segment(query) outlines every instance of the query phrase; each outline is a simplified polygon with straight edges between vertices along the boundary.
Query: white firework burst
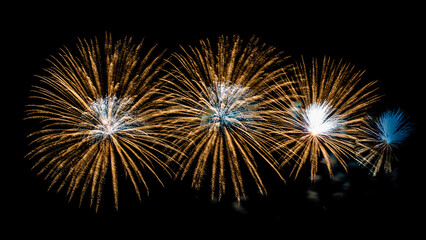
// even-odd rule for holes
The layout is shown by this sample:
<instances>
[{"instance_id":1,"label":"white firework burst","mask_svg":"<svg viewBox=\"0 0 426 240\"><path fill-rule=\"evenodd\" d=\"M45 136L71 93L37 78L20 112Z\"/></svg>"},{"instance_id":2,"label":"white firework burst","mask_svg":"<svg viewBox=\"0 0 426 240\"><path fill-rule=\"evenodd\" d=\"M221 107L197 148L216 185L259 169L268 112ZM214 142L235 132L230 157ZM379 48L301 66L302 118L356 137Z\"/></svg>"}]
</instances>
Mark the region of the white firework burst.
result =
<instances>
[{"instance_id":1,"label":"white firework burst","mask_svg":"<svg viewBox=\"0 0 426 240\"><path fill-rule=\"evenodd\" d=\"M135 111L131 109L133 102L127 98L118 98L115 96L108 96L103 98L99 98L89 104L89 110L83 113L83 117L82 128L88 129L88 136L98 140L112 137L113 135L134 133L145 134L139 127L145 123L141 119L134 117L137 115Z\"/></svg>"},{"instance_id":2,"label":"white firework burst","mask_svg":"<svg viewBox=\"0 0 426 240\"><path fill-rule=\"evenodd\" d=\"M310 164L311 180L317 174L319 162L325 163L331 176L334 164L347 168L347 161L354 159L354 144L356 140L354 136L365 117L367 109L381 97L376 92L375 82L362 83L363 71L356 70L356 68L342 60L338 61L325 57L321 62L313 58L311 64L303 60L286 73L271 91L271 95L274 100L270 101L272 117L271 123L275 123L275 136L279 143L272 148L272 152L278 151L282 156L282 166L295 160L293 167L296 178L305 164Z\"/></svg>"},{"instance_id":3,"label":"white firework burst","mask_svg":"<svg viewBox=\"0 0 426 240\"><path fill-rule=\"evenodd\" d=\"M249 88L227 82L214 82L211 86L207 88L207 93L211 96L208 96L203 111L201 124L211 124L216 125L217 128L231 125L232 124L242 126L244 126L241 121L247 120L246 116L249 109L251 104L257 100L258 96L254 96L251 92Z\"/></svg>"},{"instance_id":4,"label":"white firework burst","mask_svg":"<svg viewBox=\"0 0 426 240\"><path fill-rule=\"evenodd\" d=\"M332 110L330 106L325 102L321 103L313 103L307 107L303 114L303 120L302 124L306 131L314 136L327 136L331 132L341 129L342 122L336 116L332 114Z\"/></svg>"}]
</instances>

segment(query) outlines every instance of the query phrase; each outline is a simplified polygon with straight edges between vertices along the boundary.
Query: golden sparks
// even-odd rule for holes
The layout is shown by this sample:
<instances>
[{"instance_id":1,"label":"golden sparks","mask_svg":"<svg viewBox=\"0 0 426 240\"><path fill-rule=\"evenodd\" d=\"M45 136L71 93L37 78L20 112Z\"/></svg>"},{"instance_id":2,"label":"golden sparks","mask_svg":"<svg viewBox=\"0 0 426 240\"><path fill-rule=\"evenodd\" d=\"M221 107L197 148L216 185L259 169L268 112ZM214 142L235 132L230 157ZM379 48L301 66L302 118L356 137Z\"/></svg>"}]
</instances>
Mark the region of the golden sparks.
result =
<instances>
[{"instance_id":1,"label":"golden sparks","mask_svg":"<svg viewBox=\"0 0 426 240\"><path fill-rule=\"evenodd\" d=\"M264 113L264 93L269 87L268 83L273 81L283 74L282 68L287 68L284 63L287 58L282 53L253 37L245 42L238 36L229 37L220 35L216 47L208 40L201 40L198 47L182 47L182 52L174 54L171 63L171 70L164 80L165 84L164 91L164 106L165 125L174 126L174 134L179 137L174 141L184 155L175 155L176 159L180 164L178 175L182 179L192 172L192 186L199 189L205 179L209 176L212 196L221 198L228 184L233 186L235 197L239 200L241 196L245 196L243 176L243 172L249 173L257 186L260 192L265 193L265 187L258 170L258 164L265 164L271 166L281 178L278 168L279 165L267 150L267 143L273 141L268 134L273 127L266 120ZM226 181L230 178L232 183Z\"/></svg>"},{"instance_id":2,"label":"golden sparks","mask_svg":"<svg viewBox=\"0 0 426 240\"><path fill-rule=\"evenodd\" d=\"M96 40L79 40L76 53L66 48L61 49L57 57L49 59L50 67L45 70L46 74L40 77L43 86L34 86L31 97L34 103L28 106L27 119L37 119L42 123L41 129L30 134L32 150L28 154L29 159L37 159L33 167L39 169L39 173L51 180L50 188L56 185L59 190L66 188L70 200L76 195L80 194L80 204L88 192L91 205L98 209L104 184L107 180L111 180L115 205L118 209L119 176L121 171L130 179L136 193L140 200L139 184L143 185L148 193L148 184L145 180L144 172L150 172L161 182L155 165L170 175L170 169L160 157L164 157L163 148L173 149L162 136L163 134L157 121L158 115L154 105L158 87L157 76L164 64L162 58L163 52L154 55L155 46L147 51L142 50L142 43L134 44L131 38L113 41L111 35L107 34L103 45Z\"/></svg>"}]
</instances>

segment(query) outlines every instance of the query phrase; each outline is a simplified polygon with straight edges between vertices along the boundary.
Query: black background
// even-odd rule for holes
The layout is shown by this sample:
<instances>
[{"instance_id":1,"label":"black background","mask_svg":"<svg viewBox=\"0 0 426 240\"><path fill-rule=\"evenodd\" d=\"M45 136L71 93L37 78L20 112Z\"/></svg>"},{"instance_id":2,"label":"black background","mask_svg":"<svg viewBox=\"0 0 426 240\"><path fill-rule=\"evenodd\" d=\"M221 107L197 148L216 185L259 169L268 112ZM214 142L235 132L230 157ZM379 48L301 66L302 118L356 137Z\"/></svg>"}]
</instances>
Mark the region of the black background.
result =
<instances>
[{"instance_id":1,"label":"black background","mask_svg":"<svg viewBox=\"0 0 426 240\"><path fill-rule=\"evenodd\" d=\"M337 237L377 233L381 236L398 232L414 234L424 215L424 160L423 121L424 99L424 55L423 18L415 5L363 5L359 3L340 5L311 5L305 2L297 6L264 2L231 4L227 2L214 2L195 5L128 3L122 1L89 5L85 3L70 2L57 5L11 5L3 9L2 23L3 59L2 67L3 113L5 134L2 164L2 205L7 224L6 228L17 234L29 233L42 236L101 234L125 234L145 237L154 232L156 238L181 236L203 238L213 235L223 236L249 236L253 233L278 234L283 238L292 234ZM247 39L254 35L297 59L301 56L321 58L325 55L346 60L361 69L367 70L365 77L369 80L378 80L384 97L375 107L376 111L399 107L405 110L415 125L415 131L400 150L395 174L372 177L364 170L353 166L345 177L352 184L341 199L332 195L341 190L341 186L328 179L312 184L305 175L297 179L288 178L286 185L266 171L265 182L268 192L267 196L260 196L253 186L247 185L247 199L236 205L231 192L221 202L211 201L208 186L202 191L191 190L189 181L165 180L166 187L152 183L149 196L142 195L142 202L138 201L130 186L121 186L118 212L114 211L110 192L105 191L100 210L96 213L86 202L79 208L78 199L68 202L64 192L47 191L48 184L31 170L31 163L23 157L28 150L26 136L34 126L22 120L30 87L39 81L34 75L42 74L42 68L49 66L46 60L64 46L74 46L78 37L84 38L103 37L106 31L116 39L129 35L138 41L144 38L147 47L157 43L160 49L168 48L168 54L179 49L179 45L195 44L201 39L237 34ZM310 201L306 193L311 188L320 194L320 202Z\"/></svg>"}]
</instances>

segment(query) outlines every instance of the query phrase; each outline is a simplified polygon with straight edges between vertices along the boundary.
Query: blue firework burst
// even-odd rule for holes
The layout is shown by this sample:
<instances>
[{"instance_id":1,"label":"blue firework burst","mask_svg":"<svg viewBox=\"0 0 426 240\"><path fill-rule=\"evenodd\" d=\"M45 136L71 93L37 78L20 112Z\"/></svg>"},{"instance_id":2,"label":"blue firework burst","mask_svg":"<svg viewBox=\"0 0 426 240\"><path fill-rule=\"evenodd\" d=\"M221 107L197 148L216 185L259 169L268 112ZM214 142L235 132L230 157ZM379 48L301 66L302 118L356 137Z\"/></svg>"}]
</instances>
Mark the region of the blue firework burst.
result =
<instances>
[{"instance_id":1,"label":"blue firework burst","mask_svg":"<svg viewBox=\"0 0 426 240\"><path fill-rule=\"evenodd\" d=\"M360 134L358 148L358 153L363 164L371 168L373 175L375 175L383 168L385 172L391 172L392 168L391 163L393 159L397 159L394 150L399 147L410 134L412 131L412 124L408 121L408 117L405 112L400 109L394 110L387 110L378 117L374 118L369 117L360 129Z\"/></svg>"},{"instance_id":2,"label":"blue firework burst","mask_svg":"<svg viewBox=\"0 0 426 240\"><path fill-rule=\"evenodd\" d=\"M401 144L409 135L411 130L411 125L408 123L406 114L400 109L394 110L389 110L385 112L377 119L375 123L377 128L378 140L388 144L397 145Z\"/></svg>"}]
</instances>

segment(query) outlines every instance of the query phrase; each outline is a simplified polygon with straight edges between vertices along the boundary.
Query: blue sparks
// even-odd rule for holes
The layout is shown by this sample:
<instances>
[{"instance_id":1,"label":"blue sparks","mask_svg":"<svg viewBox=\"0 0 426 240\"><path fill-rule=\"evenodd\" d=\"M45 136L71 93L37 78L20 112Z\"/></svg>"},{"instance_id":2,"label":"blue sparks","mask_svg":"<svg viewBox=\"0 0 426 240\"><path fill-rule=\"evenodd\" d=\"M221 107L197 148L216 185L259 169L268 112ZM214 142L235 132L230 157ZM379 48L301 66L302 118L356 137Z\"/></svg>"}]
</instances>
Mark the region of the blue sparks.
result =
<instances>
[{"instance_id":1,"label":"blue sparks","mask_svg":"<svg viewBox=\"0 0 426 240\"><path fill-rule=\"evenodd\" d=\"M406 114L401 110L397 109L395 110L388 110L381 115L376 121L376 125L378 130L379 138L382 142L383 141L388 144L401 144L409 135L411 131L411 127L409 123L408 125Z\"/></svg>"}]
</instances>

